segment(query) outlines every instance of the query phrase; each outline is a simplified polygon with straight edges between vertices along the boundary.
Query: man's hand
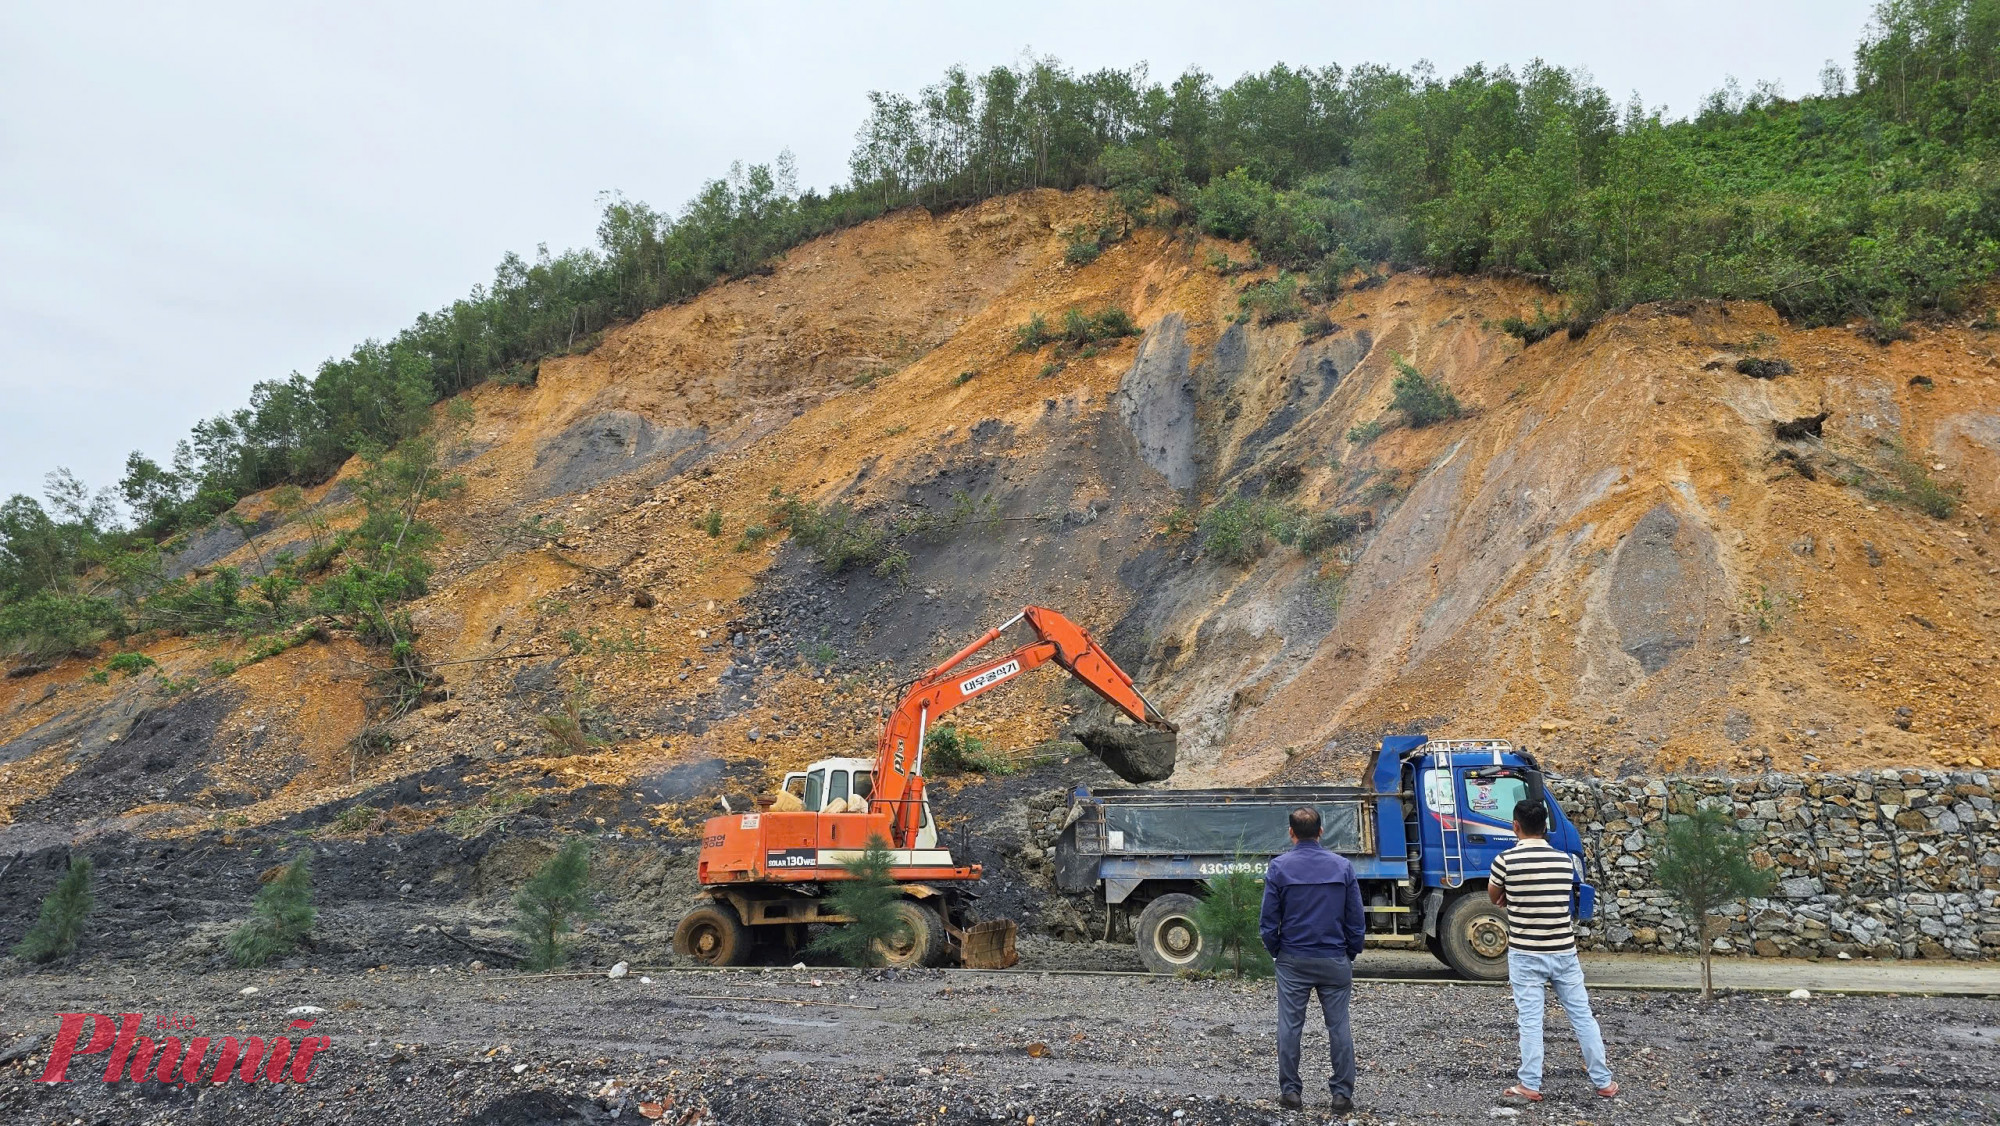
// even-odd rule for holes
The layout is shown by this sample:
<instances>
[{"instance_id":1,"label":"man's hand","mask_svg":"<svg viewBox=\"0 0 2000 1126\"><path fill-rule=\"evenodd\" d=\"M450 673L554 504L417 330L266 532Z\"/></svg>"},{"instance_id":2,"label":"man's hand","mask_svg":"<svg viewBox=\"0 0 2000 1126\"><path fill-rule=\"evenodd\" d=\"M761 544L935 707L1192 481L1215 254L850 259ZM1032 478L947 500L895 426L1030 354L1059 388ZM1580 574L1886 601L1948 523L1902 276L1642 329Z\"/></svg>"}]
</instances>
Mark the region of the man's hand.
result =
<instances>
[{"instance_id":1,"label":"man's hand","mask_svg":"<svg viewBox=\"0 0 2000 1126\"><path fill-rule=\"evenodd\" d=\"M1489 880L1487 891L1490 902L1499 906L1505 906L1505 893L1502 885Z\"/></svg>"}]
</instances>

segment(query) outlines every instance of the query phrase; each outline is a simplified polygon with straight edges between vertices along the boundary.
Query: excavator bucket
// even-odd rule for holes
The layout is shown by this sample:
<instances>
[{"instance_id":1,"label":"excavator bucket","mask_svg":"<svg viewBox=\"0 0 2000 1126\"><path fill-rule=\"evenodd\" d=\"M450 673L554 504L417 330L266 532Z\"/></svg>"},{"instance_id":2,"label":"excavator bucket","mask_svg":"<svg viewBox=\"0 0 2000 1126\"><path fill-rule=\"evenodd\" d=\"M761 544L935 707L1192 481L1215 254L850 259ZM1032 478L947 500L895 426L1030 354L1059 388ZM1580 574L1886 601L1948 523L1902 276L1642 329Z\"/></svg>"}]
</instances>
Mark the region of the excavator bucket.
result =
<instances>
[{"instance_id":1,"label":"excavator bucket","mask_svg":"<svg viewBox=\"0 0 2000 1126\"><path fill-rule=\"evenodd\" d=\"M1076 733L1079 741L1123 779L1136 783L1163 781L1172 775L1177 762L1177 733L1171 729L1133 725L1113 724L1090 727Z\"/></svg>"},{"instance_id":2,"label":"excavator bucket","mask_svg":"<svg viewBox=\"0 0 2000 1126\"><path fill-rule=\"evenodd\" d=\"M964 967L977 969L1006 969L1019 962L1016 948L1017 924L1011 920L988 920L974 925L964 932L961 942L961 962Z\"/></svg>"}]
</instances>

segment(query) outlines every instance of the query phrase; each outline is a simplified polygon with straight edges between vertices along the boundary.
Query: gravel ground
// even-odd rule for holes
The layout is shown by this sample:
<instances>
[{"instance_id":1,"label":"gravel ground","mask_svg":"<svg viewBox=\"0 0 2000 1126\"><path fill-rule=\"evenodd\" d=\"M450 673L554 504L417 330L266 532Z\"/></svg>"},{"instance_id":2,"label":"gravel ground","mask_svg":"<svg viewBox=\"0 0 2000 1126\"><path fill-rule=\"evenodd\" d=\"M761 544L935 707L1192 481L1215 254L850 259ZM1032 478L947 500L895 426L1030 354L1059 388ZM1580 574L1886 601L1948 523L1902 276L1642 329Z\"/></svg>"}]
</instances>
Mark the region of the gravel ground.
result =
<instances>
[{"instance_id":1,"label":"gravel ground","mask_svg":"<svg viewBox=\"0 0 2000 1126\"><path fill-rule=\"evenodd\" d=\"M228 971L171 980L117 967L88 975L32 975L0 980L0 1060L0 1120L9 1123L477 1123L503 1126L619 1120L700 1123L1282 1123L1326 1121L1322 1036L1307 1035L1308 1089L1320 1105L1290 1114L1276 1107L1270 985L1115 976L778 969L735 973L649 971L653 976L538 978L447 969ZM1726 997L1707 1006L1684 994L1604 991L1594 999L1625 1094L1612 1106L1593 1096L1561 1017L1553 1010L1546 1104L1519 1114L1520 1121L1649 1123L1992 1122L2000 1119L2000 1012L1986 999ZM1512 1008L1505 990L1459 985L1362 983L1353 1001L1361 1069L1355 1120L1368 1123L1488 1120L1514 1063ZM321 1007L313 1033L333 1038L309 1084L177 1087L100 1083L104 1055L78 1059L65 1086L36 1084L60 1011L190 1015L197 1035L278 1035L297 1005Z\"/></svg>"}]
</instances>

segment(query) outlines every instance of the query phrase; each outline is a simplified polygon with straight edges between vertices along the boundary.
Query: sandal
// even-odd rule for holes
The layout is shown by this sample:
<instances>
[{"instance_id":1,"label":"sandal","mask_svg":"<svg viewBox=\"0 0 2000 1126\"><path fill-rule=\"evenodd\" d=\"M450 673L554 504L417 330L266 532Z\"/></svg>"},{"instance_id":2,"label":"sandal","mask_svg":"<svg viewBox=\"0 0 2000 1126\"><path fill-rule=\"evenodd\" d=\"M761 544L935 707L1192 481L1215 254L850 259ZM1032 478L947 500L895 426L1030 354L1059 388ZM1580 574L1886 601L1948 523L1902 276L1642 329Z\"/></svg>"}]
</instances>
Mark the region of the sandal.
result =
<instances>
[{"instance_id":1,"label":"sandal","mask_svg":"<svg viewBox=\"0 0 2000 1126\"><path fill-rule=\"evenodd\" d=\"M1498 1100L1502 1105L1519 1106L1529 1105L1543 1101L1543 1097L1540 1093L1516 1084L1505 1089Z\"/></svg>"},{"instance_id":2,"label":"sandal","mask_svg":"<svg viewBox=\"0 0 2000 1126\"><path fill-rule=\"evenodd\" d=\"M1605 1087L1597 1090L1597 1095L1607 1099L1615 1099L1619 1093L1619 1085L1614 1081Z\"/></svg>"}]
</instances>

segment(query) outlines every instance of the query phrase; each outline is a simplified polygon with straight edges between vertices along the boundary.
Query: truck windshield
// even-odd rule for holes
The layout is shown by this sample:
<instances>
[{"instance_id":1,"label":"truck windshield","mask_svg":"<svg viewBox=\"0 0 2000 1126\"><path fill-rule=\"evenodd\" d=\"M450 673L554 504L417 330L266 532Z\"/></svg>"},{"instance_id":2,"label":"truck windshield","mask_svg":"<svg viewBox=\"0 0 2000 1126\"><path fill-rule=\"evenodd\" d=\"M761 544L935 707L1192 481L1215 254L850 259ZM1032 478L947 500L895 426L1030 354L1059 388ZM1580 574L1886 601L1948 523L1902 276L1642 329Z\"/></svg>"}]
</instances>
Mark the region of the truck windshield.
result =
<instances>
[{"instance_id":1,"label":"truck windshield","mask_svg":"<svg viewBox=\"0 0 2000 1126\"><path fill-rule=\"evenodd\" d=\"M1528 789L1525 779L1508 774L1495 776L1468 776L1465 781L1468 812L1476 816L1504 824L1512 824L1515 806L1527 797Z\"/></svg>"},{"instance_id":2,"label":"truck windshield","mask_svg":"<svg viewBox=\"0 0 2000 1126\"><path fill-rule=\"evenodd\" d=\"M825 782L825 770L813 770L807 774L805 793L803 803L806 811L817 811L821 809Z\"/></svg>"}]
</instances>

